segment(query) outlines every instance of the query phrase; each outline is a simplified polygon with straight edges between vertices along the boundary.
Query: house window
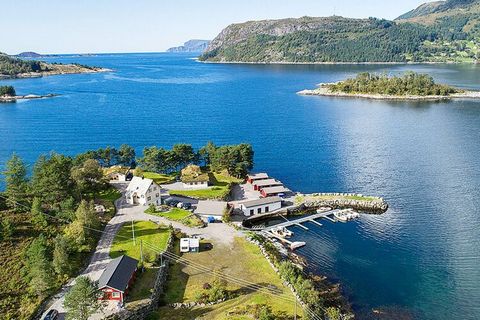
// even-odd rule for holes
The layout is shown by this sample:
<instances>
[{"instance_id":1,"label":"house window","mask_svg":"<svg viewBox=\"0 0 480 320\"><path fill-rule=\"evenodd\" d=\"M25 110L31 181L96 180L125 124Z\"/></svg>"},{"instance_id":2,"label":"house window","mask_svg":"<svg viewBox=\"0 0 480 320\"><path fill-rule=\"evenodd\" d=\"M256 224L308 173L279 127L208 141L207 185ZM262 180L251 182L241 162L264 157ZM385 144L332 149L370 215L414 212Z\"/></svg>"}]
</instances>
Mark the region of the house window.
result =
<instances>
[{"instance_id":1,"label":"house window","mask_svg":"<svg viewBox=\"0 0 480 320\"><path fill-rule=\"evenodd\" d=\"M112 298L120 298L120 292L112 292Z\"/></svg>"},{"instance_id":2,"label":"house window","mask_svg":"<svg viewBox=\"0 0 480 320\"><path fill-rule=\"evenodd\" d=\"M144 195L141 195L141 198L144 198Z\"/></svg>"},{"instance_id":3,"label":"house window","mask_svg":"<svg viewBox=\"0 0 480 320\"><path fill-rule=\"evenodd\" d=\"M148 198L147 196L147 201L150 201L151 199L150 195Z\"/></svg>"},{"instance_id":4,"label":"house window","mask_svg":"<svg viewBox=\"0 0 480 320\"><path fill-rule=\"evenodd\" d=\"M156 193L156 198L160 197L159 196L159 193Z\"/></svg>"},{"instance_id":5,"label":"house window","mask_svg":"<svg viewBox=\"0 0 480 320\"><path fill-rule=\"evenodd\" d=\"M153 188L154 191L158 189L157 188L155 185Z\"/></svg>"},{"instance_id":6,"label":"house window","mask_svg":"<svg viewBox=\"0 0 480 320\"><path fill-rule=\"evenodd\" d=\"M251 209L250 211L250 215L253 215L254 213L254 209Z\"/></svg>"},{"instance_id":7,"label":"house window","mask_svg":"<svg viewBox=\"0 0 480 320\"><path fill-rule=\"evenodd\" d=\"M258 215L259 214L262 212L261 208L258 208L257 211Z\"/></svg>"},{"instance_id":8,"label":"house window","mask_svg":"<svg viewBox=\"0 0 480 320\"><path fill-rule=\"evenodd\" d=\"M269 206L266 206L265 208L265 212L269 212Z\"/></svg>"}]
</instances>

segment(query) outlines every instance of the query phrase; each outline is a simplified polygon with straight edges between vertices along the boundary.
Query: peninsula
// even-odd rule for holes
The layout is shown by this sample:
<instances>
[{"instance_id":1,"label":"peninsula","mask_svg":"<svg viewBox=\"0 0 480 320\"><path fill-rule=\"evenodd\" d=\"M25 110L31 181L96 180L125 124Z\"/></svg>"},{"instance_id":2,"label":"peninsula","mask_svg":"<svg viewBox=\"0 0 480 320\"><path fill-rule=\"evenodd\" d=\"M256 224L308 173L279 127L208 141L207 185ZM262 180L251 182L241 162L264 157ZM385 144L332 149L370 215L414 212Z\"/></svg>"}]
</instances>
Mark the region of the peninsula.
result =
<instances>
[{"instance_id":1,"label":"peninsula","mask_svg":"<svg viewBox=\"0 0 480 320\"><path fill-rule=\"evenodd\" d=\"M23 60L0 53L0 79L23 78L39 77L51 75L66 74L88 73L105 72L110 70L104 68L87 66L78 64L70 64L50 63L34 60Z\"/></svg>"},{"instance_id":2,"label":"peninsula","mask_svg":"<svg viewBox=\"0 0 480 320\"><path fill-rule=\"evenodd\" d=\"M355 98L362 98L384 100L428 100L465 99L480 99L480 92L468 91L456 88L443 84L436 84L432 77L426 74L420 74L413 72L407 72L399 76L389 76L385 74L374 74L366 72L358 74L355 78L351 78L335 83L324 83L319 85L318 88L311 90L302 90L297 94L306 95L312 95Z\"/></svg>"}]
</instances>

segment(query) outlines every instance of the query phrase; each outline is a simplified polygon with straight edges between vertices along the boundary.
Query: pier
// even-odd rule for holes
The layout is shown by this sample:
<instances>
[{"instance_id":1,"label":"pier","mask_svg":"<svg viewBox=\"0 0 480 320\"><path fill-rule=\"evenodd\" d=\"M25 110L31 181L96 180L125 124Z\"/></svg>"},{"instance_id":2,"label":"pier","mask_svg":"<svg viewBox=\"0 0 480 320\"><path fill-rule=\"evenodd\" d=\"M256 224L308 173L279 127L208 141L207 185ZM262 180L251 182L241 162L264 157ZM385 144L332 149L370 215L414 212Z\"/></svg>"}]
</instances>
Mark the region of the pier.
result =
<instances>
[{"instance_id":1,"label":"pier","mask_svg":"<svg viewBox=\"0 0 480 320\"><path fill-rule=\"evenodd\" d=\"M263 226L255 226L250 230L259 231L263 233L268 237L277 239L281 242L288 245L291 250L304 246L307 243L299 241L291 241L273 231L274 229L281 228L286 228L296 226L308 231L310 229L301 223L311 222L319 226L324 226L316 220L321 219L325 219L334 223L338 221L334 214L342 210L338 209L334 209L314 214L304 217L292 220L289 220L283 217L286 221L275 225L267 227Z\"/></svg>"}]
</instances>

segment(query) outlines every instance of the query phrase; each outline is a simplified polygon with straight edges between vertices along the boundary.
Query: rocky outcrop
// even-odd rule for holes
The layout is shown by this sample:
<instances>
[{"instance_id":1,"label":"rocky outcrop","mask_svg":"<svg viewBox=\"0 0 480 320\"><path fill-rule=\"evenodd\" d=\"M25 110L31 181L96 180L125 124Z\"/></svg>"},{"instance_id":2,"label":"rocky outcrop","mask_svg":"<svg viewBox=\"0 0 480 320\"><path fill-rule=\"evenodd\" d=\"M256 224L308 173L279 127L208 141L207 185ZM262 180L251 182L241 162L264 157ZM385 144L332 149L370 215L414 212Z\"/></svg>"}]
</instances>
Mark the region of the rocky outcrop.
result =
<instances>
[{"instance_id":1,"label":"rocky outcrop","mask_svg":"<svg viewBox=\"0 0 480 320\"><path fill-rule=\"evenodd\" d=\"M372 199L359 200L361 199L351 199L354 197L362 198L364 196L360 194L348 193L313 193L315 194L303 195L303 200L294 208L288 211L293 214L300 212L315 210L321 207L344 208L350 208L355 210L373 213L385 213L388 209L388 203L383 198L377 197L369 197Z\"/></svg>"}]
</instances>

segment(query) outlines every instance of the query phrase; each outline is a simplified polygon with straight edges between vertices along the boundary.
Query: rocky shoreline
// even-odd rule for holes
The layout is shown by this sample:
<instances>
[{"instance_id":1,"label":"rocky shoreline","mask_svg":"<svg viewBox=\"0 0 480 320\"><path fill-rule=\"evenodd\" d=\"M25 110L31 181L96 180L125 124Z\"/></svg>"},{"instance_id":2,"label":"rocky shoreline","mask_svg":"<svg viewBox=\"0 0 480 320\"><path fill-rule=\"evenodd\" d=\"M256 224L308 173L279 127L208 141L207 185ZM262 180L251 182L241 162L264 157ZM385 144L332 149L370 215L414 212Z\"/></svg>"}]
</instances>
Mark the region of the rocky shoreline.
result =
<instances>
[{"instance_id":1,"label":"rocky shoreline","mask_svg":"<svg viewBox=\"0 0 480 320\"><path fill-rule=\"evenodd\" d=\"M447 96L443 96L435 95L426 96L408 95L404 96L381 94L367 94L338 92L334 92L324 86L333 83L323 83L319 84L318 88L312 90L308 90L308 89L297 92L297 94L301 95L322 96L332 97L353 98L358 98L378 100L386 100L429 101L437 101L457 99L480 99L480 92L474 91L464 91L460 93L451 94Z\"/></svg>"},{"instance_id":2,"label":"rocky shoreline","mask_svg":"<svg viewBox=\"0 0 480 320\"><path fill-rule=\"evenodd\" d=\"M4 103L15 102L18 100L27 100L38 99L49 98L59 96L58 94L48 94L46 95L27 95L7 96L0 96L0 103Z\"/></svg>"}]
</instances>

